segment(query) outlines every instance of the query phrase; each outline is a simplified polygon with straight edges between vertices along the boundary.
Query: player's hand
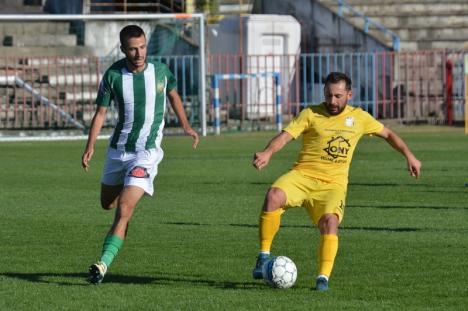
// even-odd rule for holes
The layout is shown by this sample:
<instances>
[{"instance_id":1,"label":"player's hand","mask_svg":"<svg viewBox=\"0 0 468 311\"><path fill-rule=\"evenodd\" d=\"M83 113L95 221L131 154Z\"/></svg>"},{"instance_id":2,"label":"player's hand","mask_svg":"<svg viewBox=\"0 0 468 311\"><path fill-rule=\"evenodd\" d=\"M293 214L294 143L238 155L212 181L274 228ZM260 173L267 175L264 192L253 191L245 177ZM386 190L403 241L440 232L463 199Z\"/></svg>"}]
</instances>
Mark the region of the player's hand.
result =
<instances>
[{"instance_id":1,"label":"player's hand","mask_svg":"<svg viewBox=\"0 0 468 311\"><path fill-rule=\"evenodd\" d=\"M267 151L261 151L263 152L258 152L254 154L253 162L252 163L255 168L259 170L260 170L266 166L268 165L271 155L271 153Z\"/></svg>"},{"instance_id":2,"label":"player's hand","mask_svg":"<svg viewBox=\"0 0 468 311\"><path fill-rule=\"evenodd\" d=\"M418 178L420 177L421 167L422 165L420 161L413 157L409 159L408 160L408 168L409 172L412 177Z\"/></svg>"},{"instance_id":3,"label":"player's hand","mask_svg":"<svg viewBox=\"0 0 468 311\"><path fill-rule=\"evenodd\" d=\"M90 149L85 151L82 156L82 166L86 172L88 171L89 167L89 163L93 155L94 151L94 149Z\"/></svg>"},{"instance_id":4,"label":"player's hand","mask_svg":"<svg viewBox=\"0 0 468 311\"><path fill-rule=\"evenodd\" d=\"M199 142L199 138L198 133L191 128L187 128L186 130L185 128L185 133L193 138L193 142L192 147L193 149L197 149L196 148Z\"/></svg>"}]
</instances>

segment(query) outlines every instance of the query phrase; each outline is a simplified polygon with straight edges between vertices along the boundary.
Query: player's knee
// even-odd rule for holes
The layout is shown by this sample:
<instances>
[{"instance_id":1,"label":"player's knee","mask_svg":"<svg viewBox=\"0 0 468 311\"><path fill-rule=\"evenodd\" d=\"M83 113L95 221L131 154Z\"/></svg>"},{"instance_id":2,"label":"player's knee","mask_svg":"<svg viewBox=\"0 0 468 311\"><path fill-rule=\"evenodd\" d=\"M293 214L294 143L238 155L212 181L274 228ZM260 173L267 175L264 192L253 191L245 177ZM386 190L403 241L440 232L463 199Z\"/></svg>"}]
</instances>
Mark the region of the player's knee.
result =
<instances>
[{"instance_id":1,"label":"player's knee","mask_svg":"<svg viewBox=\"0 0 468 311\"><path fill-rule=\"evenodd\" d=\"M109 210L113 209L117 207L117 200L111 201L101 199L101 207L105 210Z\"/></svg>"},{"instance_id":2,"label":"player's knee","mask_svg":"<svg viewBox=\"0 0 468 311\"><path fill-rule=\"evenodd\" d=\"M339 221L339 217L335 214L324 214L320 219L318 225L319 229L322 234L336 234L338 229Z\"/></svg>"},{"instance_id":3,"label":"player's knee","mask_svg":"<svg viewBox=\"0 0 468 311\"><path fill-rule=\"evenodd\" d=\"M102 199L101 200L101 206L104 210L108 210L111 209L110 205L111 205L110 203Z\"/></svg>"},{"instance_id":4,"label":"player's knee","mask_svg":"<svg viewBox=\"0 0 468 311\"><path fill-rule=\"evenodd\" d=\"M285 194L284 194L283 190L282 190L278 188L270 188L268 192L267 193L265 200L264 209L266 211L274 211L280 208L285 204L286 198Z\"/></svg>"},{"instance_id":5,"label":"player's knee","mask_svg":"<svg viewBox=\"0 0 468 311\"><path fill-rule=\"evenodd\" d=\"M130 219L133 213L133 210L134 206L125 201L121 201L120 203L119 201L119 210L117 215L119 219L119 220L128 222Z\"/></svg>"}]
</instances>

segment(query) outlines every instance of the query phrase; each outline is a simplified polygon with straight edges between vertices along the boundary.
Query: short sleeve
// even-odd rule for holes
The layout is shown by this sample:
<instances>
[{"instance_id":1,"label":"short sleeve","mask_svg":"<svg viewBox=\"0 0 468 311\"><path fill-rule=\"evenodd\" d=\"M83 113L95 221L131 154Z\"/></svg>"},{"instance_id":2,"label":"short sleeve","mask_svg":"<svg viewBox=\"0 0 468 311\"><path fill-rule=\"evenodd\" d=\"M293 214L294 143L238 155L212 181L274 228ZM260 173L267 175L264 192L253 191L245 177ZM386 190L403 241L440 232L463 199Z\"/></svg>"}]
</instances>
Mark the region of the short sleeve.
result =
<instances>
[{"instance_id":1,"label":"short sleeve","mask_svg":"<svg viewBox=\"0 0 468 311\"><path fill-rule=\"evenodd\" d=\"M312 114L311 110L309 108L305 108L307 109L302 110L300 114L292 120L289 124L283 131L287 132L292 135L294 139L295 139L301 135L310 125Z\"/></svg>"},{"instance_id":2,"label":"short sleeve","mask_svg":"<svg viewBox=\"0 0 468 311\"><path fill-rule=\"evenodd\" d=\"M381 122L378 121L368 113L364 111L362 115L363 119L364 129L364 134L371 135L380 133L383 130L384 126Z\"/></svg>"},{"instance_id":3,"label":"short sleeve","mask_svg":"<svg viewBox=\"0 0 468 311\"><path fill-rule=\"evenodd\" d=\"M103 106L106 107L110 106L110 105L112 98L112 93L110 85L108 79L108 74L107 71L100 83L96 100L96 104L99 106Z\"/></svg>"},{"instance_id":4,"label":"short sleeve","mask_svg":"<svg viewBox=\"0 0 468 311\"><path fill-rule=\"evenodd\" d=\"M165 73L167 80L167 85L166 89L168 93L169 92L177 87L177 82L174 76L167 66L165 66Z\"/></svg>"}]
</instances>

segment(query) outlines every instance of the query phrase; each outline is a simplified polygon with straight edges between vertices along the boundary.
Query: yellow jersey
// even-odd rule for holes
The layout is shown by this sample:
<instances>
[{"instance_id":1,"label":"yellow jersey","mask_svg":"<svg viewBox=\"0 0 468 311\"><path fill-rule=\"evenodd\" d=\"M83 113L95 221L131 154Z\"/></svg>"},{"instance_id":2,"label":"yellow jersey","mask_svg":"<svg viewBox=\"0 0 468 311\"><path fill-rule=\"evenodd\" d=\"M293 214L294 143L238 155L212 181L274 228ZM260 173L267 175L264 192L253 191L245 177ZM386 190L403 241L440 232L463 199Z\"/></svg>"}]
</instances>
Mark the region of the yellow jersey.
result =
<instances>
[{"instance_id":1,"label":"yellow jersey","mask_svg":"<svg viewBox=\"0 0 468 311\"><path fill-rule=\"evenodd\" d=\"M342 185L346 187L348 182L348 173L354 150L360 138L365 134L378 134L383 130L384 125L376 120L368 113L357 107L348 106L338 115L330 115L327 111L323 102L320 105L307 107L295 118L291 122L283 131L290 133L296 140L302 133L303 137L302 146L297 162L294 164L293 169L298 170L304 175L322 180L328 182L334 182Z\"/></svg>"}]
</instances>

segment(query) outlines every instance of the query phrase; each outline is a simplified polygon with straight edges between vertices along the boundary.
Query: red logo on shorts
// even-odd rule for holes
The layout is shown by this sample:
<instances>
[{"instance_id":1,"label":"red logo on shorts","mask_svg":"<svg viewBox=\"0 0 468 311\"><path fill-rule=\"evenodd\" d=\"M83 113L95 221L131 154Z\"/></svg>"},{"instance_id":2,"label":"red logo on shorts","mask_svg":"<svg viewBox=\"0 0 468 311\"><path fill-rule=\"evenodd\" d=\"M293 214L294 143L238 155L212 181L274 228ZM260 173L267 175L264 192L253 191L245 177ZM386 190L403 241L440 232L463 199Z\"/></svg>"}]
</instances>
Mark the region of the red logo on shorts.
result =
<instances>
[{"instance_id":1,"label":"red logo on shorts","mask_svg":"<svg viewBox=\"0 0 468 311\"><path fill-rule=\"evenodd\" d=\"M136 166L129 172L128 176L132 177L141 178L148 178L149 176L149 175L146 168L138 166Z\"/></svg>"}]
</instances>

